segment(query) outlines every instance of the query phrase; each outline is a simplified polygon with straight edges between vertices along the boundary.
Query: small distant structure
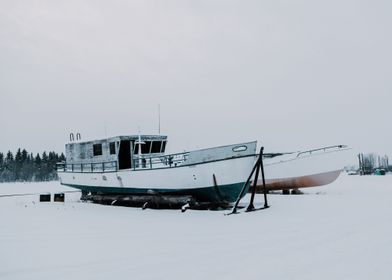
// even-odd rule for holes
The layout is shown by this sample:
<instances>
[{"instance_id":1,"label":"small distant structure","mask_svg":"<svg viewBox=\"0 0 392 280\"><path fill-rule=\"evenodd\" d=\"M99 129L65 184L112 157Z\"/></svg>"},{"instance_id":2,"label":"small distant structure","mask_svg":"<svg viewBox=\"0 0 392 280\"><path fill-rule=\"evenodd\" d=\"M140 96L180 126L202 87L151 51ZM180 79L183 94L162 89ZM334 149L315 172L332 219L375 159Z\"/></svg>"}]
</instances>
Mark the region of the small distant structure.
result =
<instances>
[{"instance_id":1,"label":"small distant structure","mask_svg":"<svg viewBox=\"0 0 392 280\"><path fill-rule=\"evenodd\" d=\"M386 170L381 168L377 168L376 170L375 168L374 175L386 175Z\"/></svg>"},{"instance_id":2,"label":"small distant structure","mask_svg":"<svg viewBox=\"0 0 392 280\"><path fill-rule=\"evenodd\" d=\"M389 159L387 155L382 156L384 157L378 156L378 167L387 171L389 171Z\"/></svg>"}]
</instances>

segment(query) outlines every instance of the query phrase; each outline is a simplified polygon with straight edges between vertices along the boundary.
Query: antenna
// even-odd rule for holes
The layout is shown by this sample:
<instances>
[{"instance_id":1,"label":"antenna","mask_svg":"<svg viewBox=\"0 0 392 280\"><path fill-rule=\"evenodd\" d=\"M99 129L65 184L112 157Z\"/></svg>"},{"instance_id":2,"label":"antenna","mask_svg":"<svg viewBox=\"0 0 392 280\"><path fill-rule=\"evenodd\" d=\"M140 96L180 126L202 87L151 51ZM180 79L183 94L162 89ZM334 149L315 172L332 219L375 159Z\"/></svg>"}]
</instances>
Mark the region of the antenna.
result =
<instances>
[{"instance_id":1,"label":"antenna","mask_svg":"<svg viewBox=\"0 0 392 280\"><path fill-rule=\"evenodd\" d=\"M160 104L158 104L158 133L160 136L161 132L161 128L160 113Z\"/></svg>"}]
</instances>

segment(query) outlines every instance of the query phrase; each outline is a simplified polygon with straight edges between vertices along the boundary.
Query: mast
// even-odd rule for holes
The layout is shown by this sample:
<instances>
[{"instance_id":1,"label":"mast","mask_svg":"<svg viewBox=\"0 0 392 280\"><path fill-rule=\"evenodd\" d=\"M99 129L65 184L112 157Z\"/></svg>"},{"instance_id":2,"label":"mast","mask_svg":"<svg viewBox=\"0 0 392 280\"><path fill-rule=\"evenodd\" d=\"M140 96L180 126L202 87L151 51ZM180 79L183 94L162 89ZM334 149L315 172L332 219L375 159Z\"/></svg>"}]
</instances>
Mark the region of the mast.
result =
<instances>
[{"instance_id":1,"label":"mast","mask_svg":"<svg viewBox=\"0 0 392 280\"><path fill-rule=\"evenodd\" d=\"M143 166L142 165L142 154L141 145L145 143L141 141L140 127L138 127L138 141L135 143L138 144L138 149L139 167Z\"/></svg>"}]
</instances>

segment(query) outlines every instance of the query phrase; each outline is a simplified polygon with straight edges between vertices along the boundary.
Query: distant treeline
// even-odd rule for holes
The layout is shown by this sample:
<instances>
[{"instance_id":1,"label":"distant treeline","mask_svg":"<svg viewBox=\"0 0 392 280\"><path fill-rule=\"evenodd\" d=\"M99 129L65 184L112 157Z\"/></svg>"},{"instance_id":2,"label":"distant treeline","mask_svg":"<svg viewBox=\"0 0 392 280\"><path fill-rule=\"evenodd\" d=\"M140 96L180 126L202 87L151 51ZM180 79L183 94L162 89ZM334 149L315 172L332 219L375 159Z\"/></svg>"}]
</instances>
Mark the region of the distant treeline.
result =
<instances>
[{"instance_id":1,"label":"distant treeline","mask_svg":"<svg viewBox=\"0 0 392 280\"><path fill-rule=\"evenodd\" d=\"M45 181L56 180L58 179L56 171L56 162L65 161L65 157L63 153L60 155L54 152L44 152L40 155L38 152L35 156L24 149L18 149L15 155L10 151L5 154L0 152L0 182L32 181Z\"/></svg>"},{"instance_id":2,"label":"distant treeline","mask_svg":"<svg viewBox=\"0 0 392 280\"><path fill-rule=\"evenodd\" d=\"M374 174L377 168L378 169L383 169L388 172L388 171L392 171L392 166L389 165L389 159L387 155L381 156L372 153L368 154L366 154L360 153L362 154L358 154L359 164L359 173L362 175L367 175Z\"/></svg>"}]
</instances>

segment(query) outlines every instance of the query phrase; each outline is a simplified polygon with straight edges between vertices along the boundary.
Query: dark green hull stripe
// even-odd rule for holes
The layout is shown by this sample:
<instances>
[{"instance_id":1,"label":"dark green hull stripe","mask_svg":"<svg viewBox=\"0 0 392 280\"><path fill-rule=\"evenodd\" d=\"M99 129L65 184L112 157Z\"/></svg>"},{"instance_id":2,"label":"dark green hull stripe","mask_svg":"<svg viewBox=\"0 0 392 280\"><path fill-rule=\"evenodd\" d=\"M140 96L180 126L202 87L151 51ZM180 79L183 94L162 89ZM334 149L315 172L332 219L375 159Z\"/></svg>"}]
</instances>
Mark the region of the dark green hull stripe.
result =
<instances>
[{"instance_id":1,"label":"dark green hull stripe","mask_svg":"<svg viewBox=\"0 0 392 280\"><path fill-rule=\"evenodd\" d=\"M153 189L139 188L130 188L108 187L100 187L88 186L69 184L62 184L64 185L79 189L83 191L102 194L136 195L149 195L153 194L170 195L191 195L195 199L200 202L234 202L238 197L245 182L240 183L223 185L219 186L212 186L203 188L185 189L161 189L157 188ZM250 184L248 184L246 192L244 194L247 192Z\"/></svg>"}]
</instances>

